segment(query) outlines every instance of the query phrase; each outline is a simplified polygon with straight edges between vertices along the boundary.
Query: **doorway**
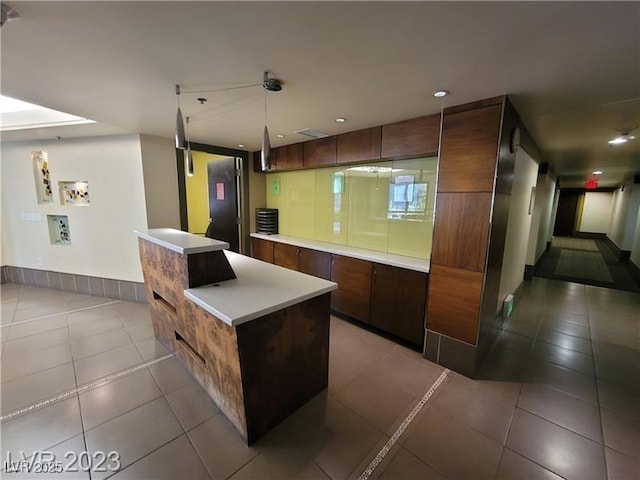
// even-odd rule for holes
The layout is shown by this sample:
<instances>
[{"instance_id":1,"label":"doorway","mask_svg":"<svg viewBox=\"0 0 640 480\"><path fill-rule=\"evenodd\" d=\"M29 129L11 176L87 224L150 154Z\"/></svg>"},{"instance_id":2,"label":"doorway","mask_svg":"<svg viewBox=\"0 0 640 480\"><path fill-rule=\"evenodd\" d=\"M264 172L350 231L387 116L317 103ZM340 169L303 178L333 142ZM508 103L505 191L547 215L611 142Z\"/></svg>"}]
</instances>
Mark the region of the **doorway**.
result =
<instances>
[{"instance_id":1,"label":"doorway","mask_svg":"<svg viewBox=\"0 0 640 480\"><path fill-rule=\"evenodd\" d=\"M580 197L583 192L572 190L561 190L559 198L556 217L553 234L554 236L565 237L570 237L574 235L576 231L576 216Z\"/></svg>"},{"instance_id":2,"label":"doorway","mask_svg":"<svg viewBox=\"0 0 640 480\"><path fill-rule=\"evenodd\" d=\"M205 235L212 220L210 231L213 238L228 242L231 250L240 253L247 252L247 237L249 217L245 200L242 192L248 190L247 180L245 173L248 163L248 152L192 143L191 147L193 154L194 171L192 176L185 175L184 151L176 150L178 173L178 183L180 199L181 229L197 235Z\"/></svg>"}]
</instances>

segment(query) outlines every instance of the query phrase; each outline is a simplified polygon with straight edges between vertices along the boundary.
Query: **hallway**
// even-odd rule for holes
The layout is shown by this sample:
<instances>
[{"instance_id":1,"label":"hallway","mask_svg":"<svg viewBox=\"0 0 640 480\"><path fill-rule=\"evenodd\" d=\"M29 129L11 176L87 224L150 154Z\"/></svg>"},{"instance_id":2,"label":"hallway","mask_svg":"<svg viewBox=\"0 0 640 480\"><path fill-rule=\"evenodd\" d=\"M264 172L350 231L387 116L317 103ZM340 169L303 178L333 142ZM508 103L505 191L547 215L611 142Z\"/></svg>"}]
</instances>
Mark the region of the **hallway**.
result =
<instances>
[{"instance_id":1,"label":"hallway","mask_svg":"<svg viewBox=\"0 0 640 480\"><path fill-rule=\"evenodd\" d=\"M628 271L628 266L618 259L605 240L555 236L550 249L544 253L535 268L535 276L610 288L635 292L640 292L640 287Z\"/></svg>"},{"instance_id":2,"label":"hallway","mask_svg":"<svg viewBox=\"0 0 640 480\"><path fill-rule=\"evenodd\" d=\"M418 354L339 319L332 317L329 387L252 447L247 447L204 392L154 338L145 305L9 283L2 286L2 419L0 424L3 456L48 449L61 461L66 451L118 451L123 469L118 472L69 472L53 478L82 478L147 479L152 478L227 479L357 479L445 369L422 359ZM525 284L523 297L474 381L451 371L368 478L401 479L638 479L640 468L640 294L537 278ZM46 478L50 476L5 474L1 478Z\"/></svg>"}]
</instances>

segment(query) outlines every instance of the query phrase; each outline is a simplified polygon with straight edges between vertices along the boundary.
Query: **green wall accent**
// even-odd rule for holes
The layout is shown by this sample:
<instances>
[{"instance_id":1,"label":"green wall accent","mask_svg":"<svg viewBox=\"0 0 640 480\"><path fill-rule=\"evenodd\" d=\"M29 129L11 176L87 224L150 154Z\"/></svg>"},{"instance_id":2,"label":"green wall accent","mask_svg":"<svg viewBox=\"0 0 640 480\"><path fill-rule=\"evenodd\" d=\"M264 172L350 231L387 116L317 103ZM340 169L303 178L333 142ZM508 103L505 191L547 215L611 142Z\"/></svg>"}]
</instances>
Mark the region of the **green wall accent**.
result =
<instances>
[{"instance_id":1,"label":"green wall accent","mask_svg":"<svg viewBox=\"0 0 640 480\"><path fill-rule=\"evenodd\" d=\"M437 157L425 158L338 167L266 174L267 196L267 207L279 209L279 230L281 234L425 259L430 258L433 225L436 184ZM280 185L279 194L274 196L270 187L274 178L279 178Z\"/></svg>"}]
</instances>

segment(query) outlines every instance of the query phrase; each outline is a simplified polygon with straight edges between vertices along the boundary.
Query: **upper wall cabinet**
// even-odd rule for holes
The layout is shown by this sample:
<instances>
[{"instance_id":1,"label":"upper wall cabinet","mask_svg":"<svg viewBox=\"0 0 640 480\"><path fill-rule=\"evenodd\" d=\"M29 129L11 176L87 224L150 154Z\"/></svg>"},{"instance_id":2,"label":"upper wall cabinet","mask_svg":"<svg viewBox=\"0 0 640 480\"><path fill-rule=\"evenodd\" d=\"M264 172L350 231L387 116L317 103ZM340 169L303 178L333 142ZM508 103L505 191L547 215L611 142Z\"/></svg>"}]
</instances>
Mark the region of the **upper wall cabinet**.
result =
<instances>
[{"instance_id":1,"label":"upper wall cabinet","mask_svg":"<svg viewBox=\"0 0 640 480\"><path fill-rule=\"evenodd\" d=\"M337 164L373 160L377 160L381 158L381 147L382 127L378 126L372 128L345 133L337 136Z\"/></svg>"},{"instance_id":2,"label":"upper wall cabinet","mask_svg":"<svg viewBox=\"0 0 640 480\"><path fill-rule=\"evenodd\" d=\"M416 118L382 126L382 139L381 154L382 158L392 158L414 156L432 154L438 152L440 129L440 114Z\"/></svg>"},{"instance_id":3,"label":"upper wall cabinet","mask_svg":"<svg viewBox=\"0 0 640 480\"><path fill-rule=\"evenodd\" d=\"M272 170L283 170L300 169L303 165L303 144L299 143L287 145L272 149ZM275 165L273 164L275 158Z\"/></svg>"},{"instance_id":4,"label":"upper wall cabinet","mask_svg":"<svg viewBox=\"0 0 640 480\"><path fill-rule=\"evenodd\" d=\"M321 138L305 142L302 144L303 148L303 167L309 167L331 165L335 165L337 156L337 140L335 136L330 136L332 137Z\"/></svg>"}]
</instances>

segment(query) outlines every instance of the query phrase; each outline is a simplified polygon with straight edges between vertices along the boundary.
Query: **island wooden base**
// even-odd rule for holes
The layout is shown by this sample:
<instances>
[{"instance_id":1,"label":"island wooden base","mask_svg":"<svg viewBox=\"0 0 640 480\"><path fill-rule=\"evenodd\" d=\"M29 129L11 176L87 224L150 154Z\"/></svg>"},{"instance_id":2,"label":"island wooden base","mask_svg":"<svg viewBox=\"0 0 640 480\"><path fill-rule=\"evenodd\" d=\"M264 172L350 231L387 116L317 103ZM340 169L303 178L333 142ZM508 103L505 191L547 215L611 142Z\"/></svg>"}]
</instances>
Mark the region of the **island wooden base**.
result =
<instances>
[{"instance_id":1,"label":"island wooden base","mask_svg":"<svg viewBox=\"0 0 640 480\"><path fill-rule=\"evenodd\" d=\"M188 256L168 252L160 247L141 241L141 256L152 323L156 337L175 354L203 387L249 445L253 443L309 400L328 386L330 294L326 293L234 327L227 324L184 297L184 275L174 275L183 271Z\"/></svg>"}]
</instances>

